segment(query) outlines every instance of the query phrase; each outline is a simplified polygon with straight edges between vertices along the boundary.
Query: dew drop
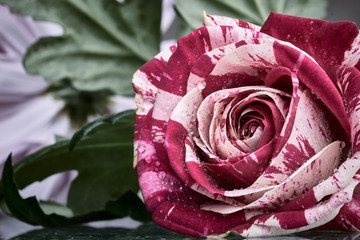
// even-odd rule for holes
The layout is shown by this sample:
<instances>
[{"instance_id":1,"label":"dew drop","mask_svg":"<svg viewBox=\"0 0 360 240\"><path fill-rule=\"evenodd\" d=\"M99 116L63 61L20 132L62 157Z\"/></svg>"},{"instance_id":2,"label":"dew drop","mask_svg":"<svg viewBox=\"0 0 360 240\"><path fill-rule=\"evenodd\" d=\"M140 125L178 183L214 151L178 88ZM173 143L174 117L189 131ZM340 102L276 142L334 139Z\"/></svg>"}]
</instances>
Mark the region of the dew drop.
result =
<instances>
[{"instance_id":1,"label":"dew drop","mask_svg":"<svg viewBox=\"0 0 360 240\"><path fill-rule=\"evenodd\" d=\"M345 148L346 144L346 143L342 141L340 144L341 149L342 148Z\"/></svg>"},{"instance_id":2,"label":"dew drop","mask_svg":"<svg viewBox=\"0 0 360 240\"><path fill-rule=\"evenodd\" d=\"M204 82L199 82L201 83L198 83L197 87L199 87L197 88L201 90L204 89L206 87L206 83Z\"/></svg>"},{"instance_id":3,"label":"dew drop","mask_svg":"<svg viewBox=\"0 0 360 240\"><path fill-rule=\"evenodd\" d=\"M166 173L164 171L160 171L159 173L158 171L158 176L160 179L164 179L166 177Z\"/></svg>"},{"instance_id":4,"label":"dew drop","mask_svg":"<svg viewBox=\"0 0 360 240\"><path fill-rule=\"evenodd\" d=\"M145 159L146 162L150 164L152 161L152 157L150 156L146 156Z\"/></svg>"},{"instance_id":5,"label":"dew drop","mask_svg":"<svg viewBox=\"0 0 360 240\"><path fill-rule=\"evenodd\" d=\"M158 166L156 167L160 166L160 162L158 161L156 161L155 164L155 166Z\"/></svg>"},{"instance_id":6,"label":"dew drop","mask_svg":"<svg viewBox=\"0 0 360 240\"><path fill-rule=\"evenodd\" d=\"M146 149L146 146L142 145L141 144L138 148L138 152L140 153L144 153Z\"/></svg>"},{"instance_id":7,"label":"dew drop","mask_svg":"<svg viewBox=\"0 0 360 240\"><path fill-rule=\"evenodd\" d=\"M147 98L146 97L143 101L143 106L145 109L149 109L149 108L153 107L153 101Z\"/></svg>"}]
</instances>

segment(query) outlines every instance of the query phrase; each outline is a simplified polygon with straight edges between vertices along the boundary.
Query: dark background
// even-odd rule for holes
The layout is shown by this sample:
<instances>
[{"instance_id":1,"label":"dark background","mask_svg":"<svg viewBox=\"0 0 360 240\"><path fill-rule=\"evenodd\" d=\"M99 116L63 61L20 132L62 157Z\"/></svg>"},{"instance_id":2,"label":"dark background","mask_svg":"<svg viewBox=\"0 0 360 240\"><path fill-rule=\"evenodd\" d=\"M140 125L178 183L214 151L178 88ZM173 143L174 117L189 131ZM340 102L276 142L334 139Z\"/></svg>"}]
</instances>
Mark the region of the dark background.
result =
<instances>
[{"instance_id":1,"label":"dark background","mask_svg":"<svg viewBox=\"0 0 360 240\"><path fill-rule=\"evenodd\" d=\"M332 21L352 21L357 23L358 28L360 28L360 1L358 0L330 0L329 2L327 18L326 16L325 20Z\"/></svg>"}]
</instances>

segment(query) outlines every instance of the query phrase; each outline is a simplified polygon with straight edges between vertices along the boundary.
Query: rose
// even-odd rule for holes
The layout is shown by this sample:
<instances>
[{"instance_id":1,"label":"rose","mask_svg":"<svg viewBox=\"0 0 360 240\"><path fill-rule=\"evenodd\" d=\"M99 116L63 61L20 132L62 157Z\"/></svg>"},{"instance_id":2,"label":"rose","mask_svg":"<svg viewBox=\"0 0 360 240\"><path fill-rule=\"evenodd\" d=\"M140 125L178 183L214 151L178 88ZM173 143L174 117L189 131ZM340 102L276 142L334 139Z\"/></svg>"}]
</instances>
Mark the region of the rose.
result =
<instances>
[{"instance_id":1,"label":"rose","mask_svg":"<svg viewBox=\"0 0 360 240\"><path fill-rule=\"evenodd\" d=\"M162 52L135 73L133 81L138 109L136 118L135 141L135 166L145 203L153 218L159 225L180 233L196 236L223 235L233 231L245 236L257 236L287 234L314 228L352 230L360 229L358 214L360 196L355 189L360 179L357 173L360 167L358 158L360 145L360 113L359 32L355 24L348 22L331 23L320 20L308 19L271 13L262 28L239 20L216 16L204 16L204 27L180 39L177 44Z\"/></svg>"}]
</instances>

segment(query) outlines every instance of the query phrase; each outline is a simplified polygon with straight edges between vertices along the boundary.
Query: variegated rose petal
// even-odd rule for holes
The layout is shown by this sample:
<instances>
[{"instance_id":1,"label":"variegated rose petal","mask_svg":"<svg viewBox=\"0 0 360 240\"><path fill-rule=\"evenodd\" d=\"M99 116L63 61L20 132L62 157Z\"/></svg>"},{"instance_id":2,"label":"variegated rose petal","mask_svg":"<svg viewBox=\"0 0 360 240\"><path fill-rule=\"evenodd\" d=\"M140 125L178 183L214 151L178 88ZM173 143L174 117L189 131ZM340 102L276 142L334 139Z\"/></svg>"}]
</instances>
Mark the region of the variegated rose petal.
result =
<instances>
[{"instance_id":1,"label":"variegated rose petal","mask_svg":"<svg viewBox=\"0 0 360 240\"><path fill-rule=\"evenodd\" d=\"M214 15L206 15L204 11L203 22L204 26L237 26L243 28L249 29L254 31L254 33L259 34L261 27L257 25L239 20L237 19L227 17Z\"/></svg>"},{"instance_id":2,"label":"variegated rose petal","mask_svg":"<svg viewBox=\"0 0 360 240\"><path fill-rule=\"evenodd\" d=\"M245 237L252 237L269 236L289 234L310 229L323 225L333 219L339 212L345 203L350 202L354 189L360 180L359 176L355 175L347 186L332 196L327 200L318 204L311 208L303 210L284 212L278 212L257 216L251 219L245 224L237 227L232 230Z\"/></svg>"},{"instance_id":3,"label":"variegated rose petal","mask_svg":"<svg viewBox=\"0 0 360 240\"><path fill-rule=\"evenodd\" d=\"M341 142L337 141L326 147L307 161L289 177L279 185L265 193L262 197L251 203L244 206L238 207L234 206L214 205L203 206L202 209L214 211L225 214L231 213L245 209L260 208L264 210L272 210L284 205L285 201L293 199L311 189L319 182L326 179L333 174L333 171L339 166L341 154Z\"/></svg>"},{"instance_id":4,"label":"variegated rose petal","mask_svg":"<svg viewBox=\"0 0 360 240\"><path fill-rule=\"evenodd\" d=\"M277 39L292 43L293 44L312 56L320 65L325 71L331 66L341 64L345 59L345 52L350 49L353 43L356 43L356 38L358 37L359 31L354 23L350 22L329 22L317 19L309 19L298 17L279 14L271 13L261 29L261 31ZM354 50L359 51L356 47Z\"/></svg>"}]
</instances>

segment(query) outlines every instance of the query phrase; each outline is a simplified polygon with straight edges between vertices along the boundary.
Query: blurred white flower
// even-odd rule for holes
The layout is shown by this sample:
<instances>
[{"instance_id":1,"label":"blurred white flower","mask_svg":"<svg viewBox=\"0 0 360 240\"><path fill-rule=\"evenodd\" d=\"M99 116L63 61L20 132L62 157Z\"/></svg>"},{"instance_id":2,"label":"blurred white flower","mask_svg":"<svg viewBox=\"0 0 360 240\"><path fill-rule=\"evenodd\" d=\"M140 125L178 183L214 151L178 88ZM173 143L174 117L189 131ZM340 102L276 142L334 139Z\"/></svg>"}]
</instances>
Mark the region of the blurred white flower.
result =
<instances>
[{"instance_id":1,"label":"blurred white flower","mask_svg":"<svg viewBox=\"0 0 360 240\"><path fill-rule=\"evenodd\" d=\"M21 63L28 47L35 42L41 37L63 35L63 29L55 23L41 22L34 21L31 17L23 17L11 13L7 7L0 6L0 126L0 171L2 172L4 162L10 153L12 153L14 163L33 152L47 145L55 143L55 135L70 137L77 130L72 128L69 118L63 114L59 114L64 106L64 102L55 98L49 94L43 94L49 85L41 76L29 76ZM25 196L35 195L40 199L53 200L65 202L67 189L75 173L70 173L58 174L47 179L40 183L33 184L21 193ZM132 98L128 98L116 96L111 99L113 105L109 107L110 114L122 111L131 108L136 108Z\"/></svg>"}]
</instances>

